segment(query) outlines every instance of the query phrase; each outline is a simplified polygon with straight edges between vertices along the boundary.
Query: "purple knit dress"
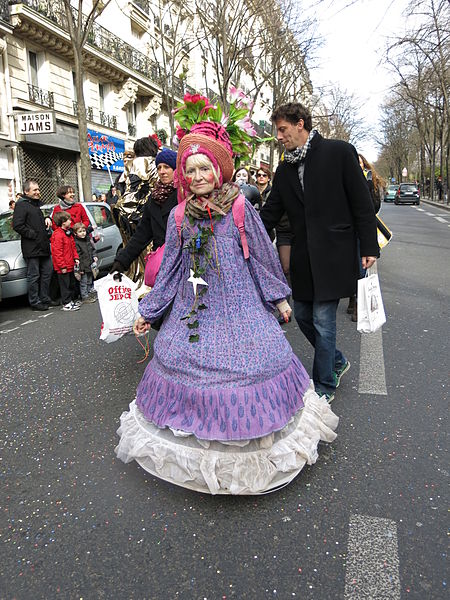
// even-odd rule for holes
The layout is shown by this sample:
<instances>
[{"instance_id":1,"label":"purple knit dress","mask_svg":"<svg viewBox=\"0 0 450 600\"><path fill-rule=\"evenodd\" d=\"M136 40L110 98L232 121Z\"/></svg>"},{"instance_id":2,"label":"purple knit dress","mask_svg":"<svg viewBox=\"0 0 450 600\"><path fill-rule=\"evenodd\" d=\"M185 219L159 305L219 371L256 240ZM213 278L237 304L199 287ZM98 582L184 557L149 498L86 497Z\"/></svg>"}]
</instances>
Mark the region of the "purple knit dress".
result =
<instances>
[{"instance_id":1,"label":"purple knit dress","mask_svg":"<svg viewBox=\"0 0 450 600\"><path fill-rule=\"evenodd\" d=\"M290 420L303 406L303 396L310 383L307 373L287 342L274 314L275 304L290 293L275 250L258 215L250 203L245 201L245 230L251 256L245 261L238 231L231 211L219 221L214 221L214 236L210 240L210 248L213 259L202 278L208 283L207 292L201 299L208 308L198 312L198 342L189 342L190 331L182 318L190 312L194 302L193 284L188 281L192 258L186 244L198 231L198 225L209 226L209 221L201 221L192 227L185 216L180 238L176 228L173 210L169 217L163 261L153 289L139 304L140 313L150 323L169 311L154 344L154 356L148 365L137 390L136 404L145 418L160 427L191 433L201 440L233 441L255 439L283 429Z\"/></svg>"}]
</instances>

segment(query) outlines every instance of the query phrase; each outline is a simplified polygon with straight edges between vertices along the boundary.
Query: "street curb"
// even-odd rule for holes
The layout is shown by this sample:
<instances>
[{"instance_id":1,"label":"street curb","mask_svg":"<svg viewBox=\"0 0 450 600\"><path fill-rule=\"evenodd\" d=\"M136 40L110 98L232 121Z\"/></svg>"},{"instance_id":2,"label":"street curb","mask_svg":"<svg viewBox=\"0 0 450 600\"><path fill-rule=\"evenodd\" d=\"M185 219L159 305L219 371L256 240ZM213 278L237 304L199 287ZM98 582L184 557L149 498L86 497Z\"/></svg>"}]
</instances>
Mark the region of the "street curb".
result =
<instances>
[{"instance_id":1,"label":"street curb","mask_svg":"<svg viewBox=\"0 0 450 600\"><path fill-rule=\"evenodd\" d=\"M423 196L420 201L429 205L437 207L447 211L450 211L450 205L438 202L432 201L427 198L423 198Z\"/></svg>"}]
</instances>

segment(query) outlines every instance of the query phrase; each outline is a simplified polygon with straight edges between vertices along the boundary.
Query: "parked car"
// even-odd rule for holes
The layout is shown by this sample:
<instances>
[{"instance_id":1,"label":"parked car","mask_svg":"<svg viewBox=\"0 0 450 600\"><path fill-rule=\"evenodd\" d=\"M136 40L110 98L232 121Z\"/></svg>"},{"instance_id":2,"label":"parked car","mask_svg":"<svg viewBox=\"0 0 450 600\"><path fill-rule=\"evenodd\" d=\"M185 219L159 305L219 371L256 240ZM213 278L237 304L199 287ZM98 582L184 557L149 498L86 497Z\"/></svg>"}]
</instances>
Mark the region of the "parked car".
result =
<instances>
[{"instance_id":1,"label":"parked car","mask_svg":"<svg viewBox=\"0 0 450 600\"><path fill-rule=\"evenodd\" d=\"M13 211L7 211L0 214L0 268L2 295L3 299L27 294L26 265L21 252L20 236L12 227ZM95 245L99 261L99 269L105 271L111 266L118 250L122 245L122 239L119 231L114 222L110 208L106 203L92 202L83 203L93 228L97 226L100 239ZM51 216L54 205L45 205L41 207L45 216Z\"/></svg>"},{"instance_id":2,"label":"parked car","mask_svg":"<svg viewBox=\"0 0 450 600\"><path fill-rule=\"evenodd\" d=\"M419 205L420 203L420 193L418 188L416 184L410 183L401 183L397 192L394 201L395 205L409 203Z\"/></svg>"},{"instance_id":3,"label":"parked car","mask_svg":"<svg viewBox=\"0 0 450 600\"><path fill-rule=\"evenodd\" d=\"M399 186L399 185L392 184L387 187L384 197L384 202L394 202Z\"/></svg>"}]
</instances>

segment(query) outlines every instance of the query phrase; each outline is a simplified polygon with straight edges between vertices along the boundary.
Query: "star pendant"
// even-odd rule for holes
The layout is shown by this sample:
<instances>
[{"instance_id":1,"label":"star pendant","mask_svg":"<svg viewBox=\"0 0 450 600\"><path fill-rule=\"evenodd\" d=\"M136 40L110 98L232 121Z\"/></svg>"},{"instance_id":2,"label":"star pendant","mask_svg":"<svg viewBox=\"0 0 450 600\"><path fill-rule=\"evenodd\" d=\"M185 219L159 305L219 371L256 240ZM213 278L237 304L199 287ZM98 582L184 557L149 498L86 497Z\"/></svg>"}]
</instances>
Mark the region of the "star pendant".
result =
<instances>
[{"instance_id":1,"label":"star pendant","mask_svg":"<svg viewBox=\"0 0 450 600\"><path fill-rule=\"evenodd\" d=\"M194 294L196 295L197 293L197 286L200 285L208 286L208 283L203 280L202 278L198 277L194 277L194 272L191 268L190 271L190 277L187 282L191 282L193 285Z\"/></svg>"}]
</instances>

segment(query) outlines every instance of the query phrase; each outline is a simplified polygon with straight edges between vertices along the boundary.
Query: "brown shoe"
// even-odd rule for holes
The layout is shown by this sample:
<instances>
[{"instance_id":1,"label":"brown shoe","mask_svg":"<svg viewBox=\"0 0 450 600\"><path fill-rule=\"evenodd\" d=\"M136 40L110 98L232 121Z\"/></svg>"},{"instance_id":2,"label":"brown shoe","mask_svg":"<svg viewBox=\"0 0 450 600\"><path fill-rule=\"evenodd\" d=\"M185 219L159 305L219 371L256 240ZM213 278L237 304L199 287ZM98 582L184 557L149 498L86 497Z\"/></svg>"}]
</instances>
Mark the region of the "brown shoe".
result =
<instances>
[{"instance_id":1,"label":"brown shoe","mask_svg":"<svg viewBox=\"0 0 450 600\"><path fill-rule=\"evenodd\" d=\"M354 308L356 301L356 297L354 296L349 298L349 301L347 309L347 314L352 314L354 310Z\"/></svg>"}]
</instances>

